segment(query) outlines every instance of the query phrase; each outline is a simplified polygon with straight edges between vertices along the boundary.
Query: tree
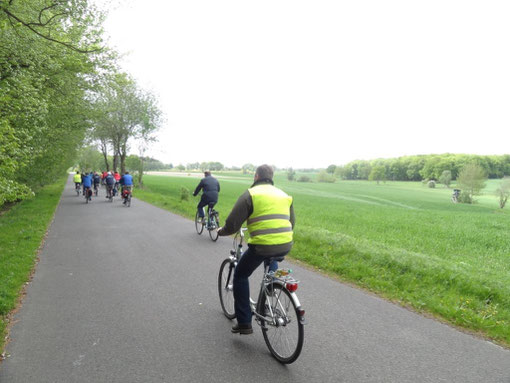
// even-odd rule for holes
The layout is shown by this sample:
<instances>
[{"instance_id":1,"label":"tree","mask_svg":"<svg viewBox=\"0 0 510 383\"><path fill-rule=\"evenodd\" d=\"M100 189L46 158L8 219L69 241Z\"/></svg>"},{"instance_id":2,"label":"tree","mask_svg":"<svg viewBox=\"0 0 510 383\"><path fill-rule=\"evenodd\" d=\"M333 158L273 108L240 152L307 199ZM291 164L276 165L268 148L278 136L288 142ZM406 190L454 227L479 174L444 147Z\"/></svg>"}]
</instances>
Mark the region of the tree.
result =
<instances>
[{"instance_id":1,"label":"tree","mask_svg":"<svg viewBox=\"0 0 510 383\"><path fill-rule=\"evenodd\" d=\"M125 161L128 149L128 139L133 138L149 143L154 140L151 134L158 129L162 121L161 114L154 96L150 93L139 88L134 80L124 73L117 73L107 78L96 96L95 106L101 111L101 115L96 124L94 136L99 137L107 137L113 148L114 162L112 167L116 170L120 160L121 172L125 172Z\"/></svg>"},{"instance_id":2,"label":"tree","mask_svg":"<svg viewBox=\"0 0 510 383\"><path fill-rule=\"evenodd\" d=\"M386 180L386 169L384 166L380 165L373 168L372 169L368 178L371 182L372 181L376 180L378 185L381 180Z\"/></svg>"},{"instance_id":3,"label":"tree","mask_svg":"<svg viewBox=\"0 0 510 383\"><path fill-rule=\"evenodd\" d=\"M502 210L505 206L507 201L510 195L510 178L505 178L501 183L499 187L496 190L496 194L499 198L499 205Z\"/></svg>"},{"instance_id":4,"label":"tree","mask_svg":"<svg viewBox=\"0 0 510 383\"><path fill-rule=\"evenodd\" d=\"M465 201L468 203L473 203L474 201L473 197L481 194L481 190L485 187L485 182L487 178L486 174L482 167L476 164L472 163L465 166L462 169L457 180L457 187L463 189L463 193L465 193L466 197Z\"/></svg>"},{"instance_id":5,"label":"tree","mask_svg":"<svg viewBox=\"0 0 510 383\"><path fill-rule=\"evenodd\" d=\"M326 172L330 174L334 174L337 166L332 164L327 167Z\"/></svg>"},{"instance_id":6,"label":"tree","mask_svg":"<svg viewBox=\"0 0 510 383\"><path fill-rule=\"evenodd\" d=\"M86 95L93 87L100 71L109 64L108 54L99 47L101 38L100 25L102 17L86 0L60 1L42 0L0 0L0 135L3 140L0 147L0 201L16 201L31 195L31 189L36 189L62 175L75 159L77 150L82 144L86 131L90 126L91 107Z\"/></svg>"},{"instance_id":7,"label":"tree","mask_svg":"<svg viewBox=\"0 0 510 383\"><path fill-rule=\"evenodd\" d=\"M451 172L450 170L444 170L438 180L439 182L440 183L444 185L448 188L451 182L452 177Z\"/></svg>"},{"instance_id":8,"label":"tree","mask_svg":"<svg viewBox=\"0 0 510 383\"><path fill-rule=\"evenodd\" d=\"M287 171L287 178L289 181L293 181L295 178L296 172L292 169L294 168L289 168Z\"/></svg>"},{"instance_id":9,"label":"tree","mask_svg":"<svg viewBox=\"0 0 510 383\"><path fill-rule=\"evenodd\" d=\"M88 146L81 149L78 154L78 165L81 171L89 172L90 171L96 171L102 168L103 161L102 154L98 151L96 147L92 146Z\"/></svg>"},{"instance_id":10,"label":"tree","mask_svg":"<svg viewBox=\"0 0 510 383\"><path fill-rule=\"evenodd\" d=\"M249 163L247 164L245 164L242 166L243 174L247 174L251 172L255 171L255 166L253 164Z\"/></svg>"}]
</instances>

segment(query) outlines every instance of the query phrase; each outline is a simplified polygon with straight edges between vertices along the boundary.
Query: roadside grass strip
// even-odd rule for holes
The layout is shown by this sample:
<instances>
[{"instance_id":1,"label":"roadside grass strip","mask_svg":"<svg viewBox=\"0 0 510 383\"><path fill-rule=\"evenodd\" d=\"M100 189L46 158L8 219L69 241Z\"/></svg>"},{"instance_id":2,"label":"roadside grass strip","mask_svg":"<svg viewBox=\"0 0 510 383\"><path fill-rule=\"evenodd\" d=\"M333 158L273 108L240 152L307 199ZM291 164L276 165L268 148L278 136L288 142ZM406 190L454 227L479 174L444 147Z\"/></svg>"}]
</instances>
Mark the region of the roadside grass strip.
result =
<instances>
[{"instance_id":1,"label":"roadside grass strip","mask_svg":"<svg viewBox=\"0 0 510 383\"><path fill-rule=\"evenodd\" d=\"M350 182L342 181L335 184L293 183L280 179L276 184L293 196L296 215L295 244L290 256L346 281L352 282L400 304L434 316L452 324L492 339L510 347L510 211L497 209L495 197L488 193L475 205L455 204L450 202L451 189L428 189L419 183L389 182L385 185L359 181ZM186 188L192 192L198 183L198 179L150 176L145 178L146 189L136 191L135 196L155 205L189 218L194 219L199 197L180 200L181 188ZM245 182L221 180L220 200L216 207L222 224L239 196L251 185L252 180L246 176ZM487 186L493 187L494 181Z\"/></svg>"},{"instance_id":2,"label":"roadside grass strip","mask_svg":"<svg viewBox=\"0 0 510 383\"><path fill-rule=\"evenodd\" d=\"M45 187L36 193L35 197L15 205L0 215L0 341L0 350L3 350L5 343L8 314L15 309L24 286L29 280L40 248L61 196L67 177L54 184Z\"/></svg>"},{"instance_id":3,"label":"roadside grass strip","mask_svg":"<svg viewBox=\"0 0 510 383\"><path fill-rule=\"evenodd\" d=\"M463 263L452 263L441 258L412 252L354 238L322 229L307 227L298 227L296 231L296 240L292 253L292 257L377 293L400 304L409 305L419 312L427 312L444 319L453 324L479 332L503 344L510 345L510 275L496 275L482 272L476 267Z\"/></svg>"}]
</instances>

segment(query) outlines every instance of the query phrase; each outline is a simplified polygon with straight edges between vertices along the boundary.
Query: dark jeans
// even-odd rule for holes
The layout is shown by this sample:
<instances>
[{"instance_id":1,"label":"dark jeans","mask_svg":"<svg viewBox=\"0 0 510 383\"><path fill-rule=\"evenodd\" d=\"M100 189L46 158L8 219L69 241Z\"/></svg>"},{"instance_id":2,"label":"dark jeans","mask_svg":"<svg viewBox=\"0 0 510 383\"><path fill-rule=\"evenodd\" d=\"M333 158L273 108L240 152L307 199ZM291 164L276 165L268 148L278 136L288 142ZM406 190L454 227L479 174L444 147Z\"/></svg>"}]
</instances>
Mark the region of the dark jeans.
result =
<instances>
[{"instance_id":1,"label":"dark jeans","mask_svg":"<svg viewBox=\"0 0 510 383\"><path fill-rule=\"evenodd\" d=\"M252 318L252 314L250 306L250 297L249 278L253 272L263 261L266 266L269 262L269 258L265 256L257 255L252 248L249 247L243 254L235 270L234 277L233 288L235 304L234 305L236 317L239 324L251 324ZM278 267L278 263L274 261L269 264L269 271L276 271ZM276 256L285 256L287 253L275 255Z\"/></svg>"},{"instance_id":2,"label":"dark jeans","mask_svg":"<svg viewBox=\"0 0 510 383\"><path fill-rule=\"evenodd\" d=\"M204 207L209 205L213 206L218 202L216 201L211 201L207 199L202 198L197 206L199 217L203 218L205 216Z\"/></svg>"}]
</instances>

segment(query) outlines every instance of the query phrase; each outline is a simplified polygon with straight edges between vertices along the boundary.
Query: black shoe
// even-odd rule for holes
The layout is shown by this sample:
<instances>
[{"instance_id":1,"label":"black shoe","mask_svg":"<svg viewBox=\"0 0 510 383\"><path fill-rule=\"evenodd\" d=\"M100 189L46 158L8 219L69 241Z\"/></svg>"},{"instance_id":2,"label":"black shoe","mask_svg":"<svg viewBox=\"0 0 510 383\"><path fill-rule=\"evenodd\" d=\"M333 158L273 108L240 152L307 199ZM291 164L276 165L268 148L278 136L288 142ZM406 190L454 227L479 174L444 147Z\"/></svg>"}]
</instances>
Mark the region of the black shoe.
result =
<instances>
[{"instance_id":1,"label":"black shoe","mask_svg":"<svg viewBox=\"0 0 510 383\"><path fill-rule=\"evenodd\" d=\"M246 335L254 333L253 332L253 330L251 324L243 324L241 325L237 324L233 326L231 330L232 333L237 333Z\"/></svg>"}]
</instances>

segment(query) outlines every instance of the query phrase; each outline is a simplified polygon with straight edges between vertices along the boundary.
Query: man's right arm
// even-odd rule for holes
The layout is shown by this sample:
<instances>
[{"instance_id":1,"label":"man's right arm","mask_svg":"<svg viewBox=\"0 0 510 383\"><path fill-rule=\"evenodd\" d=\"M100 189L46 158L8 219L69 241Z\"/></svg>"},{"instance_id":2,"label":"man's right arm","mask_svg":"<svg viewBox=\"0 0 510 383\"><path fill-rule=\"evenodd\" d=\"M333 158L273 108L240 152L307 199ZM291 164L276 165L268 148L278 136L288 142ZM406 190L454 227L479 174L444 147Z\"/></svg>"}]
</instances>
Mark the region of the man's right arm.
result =
<instances>
[{"instance_id":1,"label":"man's right arm","mask_svg":"<svg viewBox=\"0 0 510 383\"><path fill-rule=\"evenodd\" d=\"M196 188L193 194L193 196L199 195L198 194L202 188L203 186L203 182L202 179Z\"/></svg>"}]
</instances>

